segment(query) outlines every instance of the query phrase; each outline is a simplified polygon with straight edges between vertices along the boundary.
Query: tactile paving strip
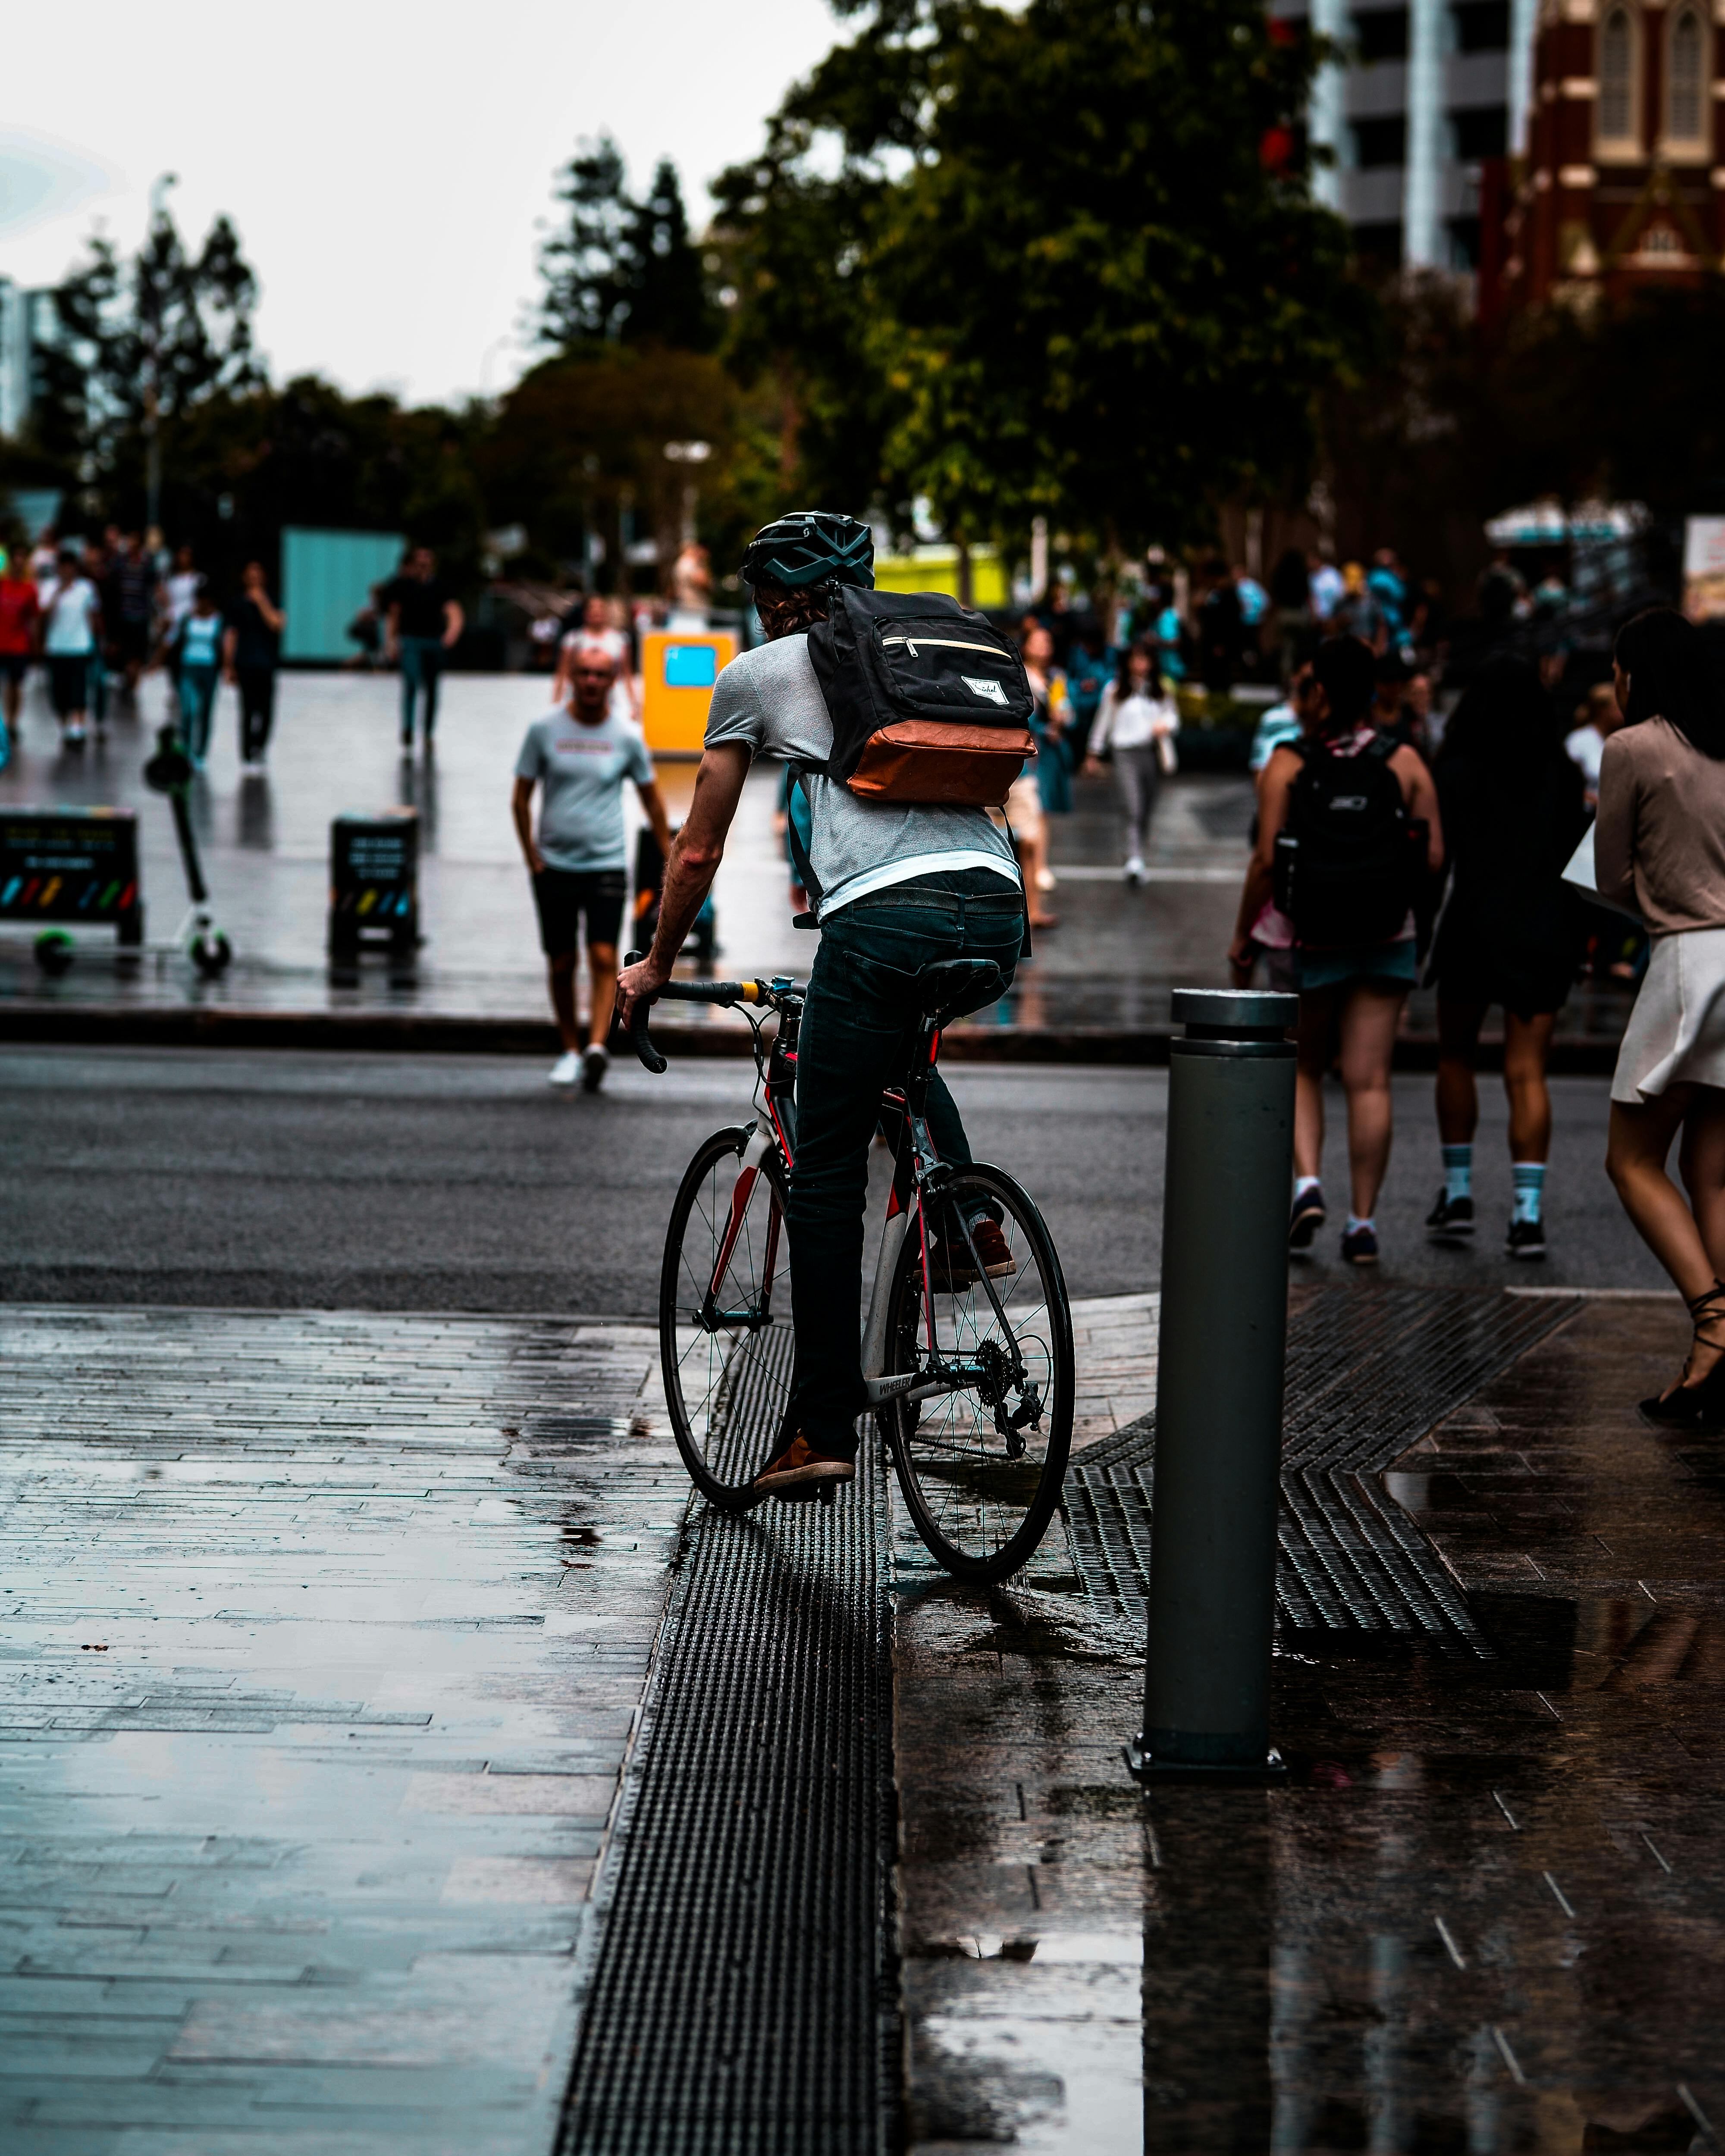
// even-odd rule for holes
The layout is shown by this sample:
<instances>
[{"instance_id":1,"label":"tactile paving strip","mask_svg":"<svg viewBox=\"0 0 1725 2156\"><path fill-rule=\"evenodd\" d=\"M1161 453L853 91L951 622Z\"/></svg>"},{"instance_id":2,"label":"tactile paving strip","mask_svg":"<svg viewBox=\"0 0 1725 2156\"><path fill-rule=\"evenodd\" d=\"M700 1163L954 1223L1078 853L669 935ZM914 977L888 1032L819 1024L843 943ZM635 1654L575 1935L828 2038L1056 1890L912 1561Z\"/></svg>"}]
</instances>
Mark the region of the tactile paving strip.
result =
<instances>
[{"instance_id":1,"label":"tactile paving strip","mask_svg":"<svg viewBox=\"0 0 1725 2156\"><path fill-rule=\"evenodd\" d=\"M867 1430L855 1478L832 1507L771 1506L739 1518L696 1504L618 1823L614 1873L601 1890L602 1941L592 1974L560 2140L561 2156L874 2156L895 2144L898 2033L888 1902L894 1835L886 1518L878 1447ZM757 1442L775 1388L755 1377L734 1389L726 1438ZM789 1333L777 1332L773 1349L788 1373Z\"/></svg>"},{"instance_id":2,"label":"tactile paving strip","mask_svg":"<svg viewBox=\"0 0 1725 2156\"><path fill-rule=\"evenodd\" d=\"M1455 1581L1425 1534L1383 1488L1380 1474L1412 1444L1573 1312L1573 1301L1434 1289L1319 1290L1291 1316L1286 1389L1277 1593L1281 1634L1400 1637L1489 1659L1492 1651ZM1147 1599L1155 1437L1153 1413L1077 1455L1068 1471L1063 1503L1075 1561L1089 1591L1141 1619Z\"/></svg>"}]
</instances>

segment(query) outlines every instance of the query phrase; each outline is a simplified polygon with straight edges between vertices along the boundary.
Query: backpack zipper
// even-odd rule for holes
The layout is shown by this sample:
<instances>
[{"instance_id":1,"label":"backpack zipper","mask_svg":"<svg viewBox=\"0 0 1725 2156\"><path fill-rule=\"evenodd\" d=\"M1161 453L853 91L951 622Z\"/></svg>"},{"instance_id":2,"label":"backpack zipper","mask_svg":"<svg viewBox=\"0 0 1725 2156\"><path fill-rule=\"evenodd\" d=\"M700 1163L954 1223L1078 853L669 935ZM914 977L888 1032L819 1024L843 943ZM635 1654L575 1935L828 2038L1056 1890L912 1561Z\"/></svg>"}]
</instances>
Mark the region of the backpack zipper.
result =
<instances>
[{"instance_id":1,"label":"backpack zipper","mask_svg":"<svg viewBox=\"0 0 1725 2156\"><path fill-rule=\"evenodd\" d=\"M976 651L997 659L1002 655L994 647L984 646L966 640L928 638L925 637L913 640L908 634L881 638L882 648L894 644L903 644L912 657L918 656L917 646L919 642L931 648L947 648Z\"/></svg>"}]
</instances>

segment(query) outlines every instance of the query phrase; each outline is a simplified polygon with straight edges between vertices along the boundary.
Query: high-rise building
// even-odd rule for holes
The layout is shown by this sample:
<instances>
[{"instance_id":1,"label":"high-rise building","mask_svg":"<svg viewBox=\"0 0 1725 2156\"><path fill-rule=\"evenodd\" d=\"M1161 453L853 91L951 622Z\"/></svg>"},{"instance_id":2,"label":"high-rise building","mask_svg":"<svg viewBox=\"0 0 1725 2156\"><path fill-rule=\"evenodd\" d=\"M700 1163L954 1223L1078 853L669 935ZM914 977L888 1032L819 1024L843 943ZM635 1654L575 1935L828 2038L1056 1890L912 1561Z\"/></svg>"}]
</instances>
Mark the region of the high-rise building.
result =
<instances>
[{"instance_id":1,"label":"high-rise building","mask_svg":"<svg viewBox=\"0 0 1725 2156\"><path fill-rule=\"evenodd\" d=\"M0 277L0 438L16 437L21 431L28 415L32 400L33 325L35 296L9 279Z\"/></svg>"},{"instance_id":2,"label":"high-rise building","mask_svg":"<svg viewBox=\"0 0 1725 2156\"><path fill-rule=\"evenodd\" d=\"M1388 6L1373 0L1271 0L1271 14L1306 20L1345 49L1345 62L1322 69L1314 87L1308 122L1313 142L1328 147L1335 161L1316 175L1314 192L1348 220L1361 255L1383 266L1471 270L1479 263L1481 168L1526 146L1531 92L1530 65L1539 0L1408 0Z\"/></svg>"}]
</instances>

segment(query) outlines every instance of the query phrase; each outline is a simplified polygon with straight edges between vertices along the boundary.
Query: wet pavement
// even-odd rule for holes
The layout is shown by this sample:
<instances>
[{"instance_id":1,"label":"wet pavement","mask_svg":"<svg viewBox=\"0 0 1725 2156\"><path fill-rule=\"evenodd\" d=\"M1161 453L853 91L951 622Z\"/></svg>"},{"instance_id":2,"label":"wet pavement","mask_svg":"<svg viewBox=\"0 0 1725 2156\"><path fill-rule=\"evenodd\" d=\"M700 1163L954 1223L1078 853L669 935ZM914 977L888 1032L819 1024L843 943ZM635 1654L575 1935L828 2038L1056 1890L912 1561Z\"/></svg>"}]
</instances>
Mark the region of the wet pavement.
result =
<instances>
[{"instance_id":1,"label":"wet pavement","mask_svg":"<svg viewBox=\"0 0 1725 2156\"><path fill-rule=\"evenodd\" d=\"M1717 1853L1725 1797L1720 1711L1725 1680L1725 1452L1719 1440L1673 1443L1640 1424L1631 1404L1675 1373L1685 1331L1673 1299L1595 1298L1420 1440L1383 1479L1437 1546L1494 1646L1491 1660L1409 1651L1387 1661L1301 1650L1277 1659L1271 1730L1294 1763L1290 1784L1276 1789L1134 1789L1119 1756L1139 1717L1142 1645L1079 1594L1016 1589L982 1599L920 1580L901 1598L898 1655L905 1989L911 2032L911 2146L924 2153L1004 2143L1027 2150L1571 2151L1715 2148L1725 2118L1725 1869Z\"/></svg>"},{"instance_id":2,"label":"wet pavement","mask_svg":"<svg viewBox=\"0 0 1725 2156\"><path fill-rule=\"evenodd\" d=\"M687 1486L665 1435L649 1328L594 1322L13 1306L6 1309L0 1729L0 2145L23 2156L371 2156L372 2151L549 2152L592 1964L593 1895L687 1507ZM936 1576L895 1516L898 1909L911 2149L1118 2152L1707 2149L1725 2114L1725 1440L1670 1440L1640 1423L1632 1404L1676 1371L1685 1331L1672 1297L1564 1295L1553 1330L1402 1453L1380 1477L1466 1596L1491 1652L1343 1652L1308 1631L1276 1661L1272 1727L1294 1769L1281 1789L1137 1790L1120 1755L1139 1717L1142 1642L1111 1604L1092 1599L1059 1530L1011 1589L973 1591ZM1156 1297L1142 1293L1079 1302L1079 1444L1102 1446L1154 1395ZM1302 1310L1377 1288L1299 1287Z\"/></svg>"},{"instance_id":3,"label":"wet pavement","mask_svg":"<svg viewBox=\"0 0 1725 2156\"><path fill-rule=\"evenodd\" d=\"M5 1203L0 1299L654 1316L665 1221L683 1167L701 1139L748 1111L749 1066L675 1057L662 1078L619 1065L596 1099L547 1086L548 1059L84 1047L0 1045L0 1187ZM1010 1166L1045 1210L1073 1295L1099 1297L1147 1291L1159 1279L1167 1078L1161 1070L964 1065L949 1073L978 1156ZM1656 1286L1662 1276L1627 1223L1603 1171L1607 1086L1601 1079L1555 1080L1556 1130L1545 1202L1552 1255L1542 1268L1510 1261L1502 1245L1511 1194L1502 1086L1485 1085L1476 1173L1481 1232L1466 1250L1434 1248L1422 1228L1441 1174L1428 1077L1409 1073L1395 1080L1397 1135L1378 1217L1387 1281L1482 1287L1531 1278L1589 1286ZM1351 1276L1337 1258L1345 1173L1345 1123L1332 1097L1327 1168L1332 1218L1299 1270L1314 1281Z\"/></svg>"},{"instance_id":4,"label":"wet pavement","mask_svg":"<svg viewBox=\"0 0 1725 2156\"><path fill-rule=\"evenodd\" d=\"M644 1330L442 1320L8 1308L3 1322L8 1381L0 1404L0 2144L9 2156L211 2156L404 2150L458 2156L548 2148L563 2094L588 1897L643 1684L687 1491L655 1406L655 1342Z\"/></svg>"},{"instance_id":5,"label":"wet pavement","mask_svg":"<svg viewBox=\"0 0 1725 2156\"><path fill-rule=\"evenodd\" d=\"M594 1322L12 1306L3 1317L8 1382L0 1404L0 2138L8 2156L352 2156L408 2148L445 2156L547 2151L554 2138L589 1967L595 1876L634 1730L690 1491L665 1425L652 1330ZM1100 1432L1153 1389L1153 1296L1079 1304L1078 1333L1093 1352L1081 1417Z\"/></svg>"},{"instance_id":6,"label":"wet pavement","mask_svg":"<svg viewBox=\"0 0 1725 2156\"><path fill-rule=\"evenodd\" d=\"M466 1023L474 1034L450 1045L537 1048L552 1040L533 911L508 810L513 763L526 726L545 708L542 676L446 676L434 757L398 754L396 682L388 676L296 672L282 675L268 773L239 773L230 690L222 690L210 761L193 795L193 821L216 912L237 953L228 973L207 983L171 945L187 901L167 803L143 787L140 771L167 707L162 677L147 678L136 712L117 706L106 745L66 755L33 680L17 753L0 777L0 805L108 804L137 808L150 954L135 965L117 961L112 931L80 932L77 963L58 981L39 973L23 924L0 921L0 1024L18 1037L105 1022L108 1038L129 1013L134 1038L193 1013L208 1026L313 1019L369 1024L377 1045L434 1045L438 1029ZM1253 811L1251 785L1243 776L1190 773L1163 786L1141 890L1122 887L1113 786L1106 778L1078 782L1073 813L1050 819L1060 927L1040 934L1008 999L957 1029L972 1053L1015 1054L1060 1037L1071 1055L1147 1054L1146 1038L1165 1036L1173 986L1227 984L1226 958ZM325 949L331 819L401 806L419 811L424 946L411 965L368 953L357 971L331 972ZM807 974L817 939L792 928L782 844L773 829L778 774L764 766L752 773L716 888L722 973ZM1620 993L1578 991L1559 1024L1561 1044L1615 1042L1626 1009ZM660 773L675 822L692 791L693 765L666 762ZM1413 998L1405 1030L1423 1042L1433 1033L1430 996ZM674 1023L737 1034L737 1018L680 1012ZM631 834L640 822L629 788L624 803Z\"/></svg>"}]
</instances>

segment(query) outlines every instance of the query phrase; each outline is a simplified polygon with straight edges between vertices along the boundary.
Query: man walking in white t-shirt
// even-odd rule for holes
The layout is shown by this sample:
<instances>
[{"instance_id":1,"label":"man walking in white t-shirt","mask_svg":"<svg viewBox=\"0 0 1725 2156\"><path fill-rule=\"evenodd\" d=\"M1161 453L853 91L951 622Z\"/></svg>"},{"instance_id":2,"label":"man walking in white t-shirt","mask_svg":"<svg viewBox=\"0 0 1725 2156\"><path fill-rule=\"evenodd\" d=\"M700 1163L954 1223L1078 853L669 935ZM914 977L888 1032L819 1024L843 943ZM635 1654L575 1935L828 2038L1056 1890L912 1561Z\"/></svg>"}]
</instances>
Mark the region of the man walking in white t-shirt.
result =
<instances>
[{"instance_id":1,"label":"man walking in white t-shirt","mask_svg":"<svg viewBox=\"0 0 1725 2156\"><path fill-rule=\"evenodd\" d=\"M610 708L615 669L608 654L593 644L574 654L570 697L530 727L516 764L511 810L533 886L562 1053L549 1074L552 1084L598 1091L609 1061L606 1047L617 984L619 937L627 892L622 783L632 779L664 857L671 852L671 834L650 759L639 730ZM592 988L591 1023L583 1051L576 1011L575 982L580 925L584 916ZM536 783L542 791L537 831L533 827L531 805Z\"/></svg>"}]
</instances>

